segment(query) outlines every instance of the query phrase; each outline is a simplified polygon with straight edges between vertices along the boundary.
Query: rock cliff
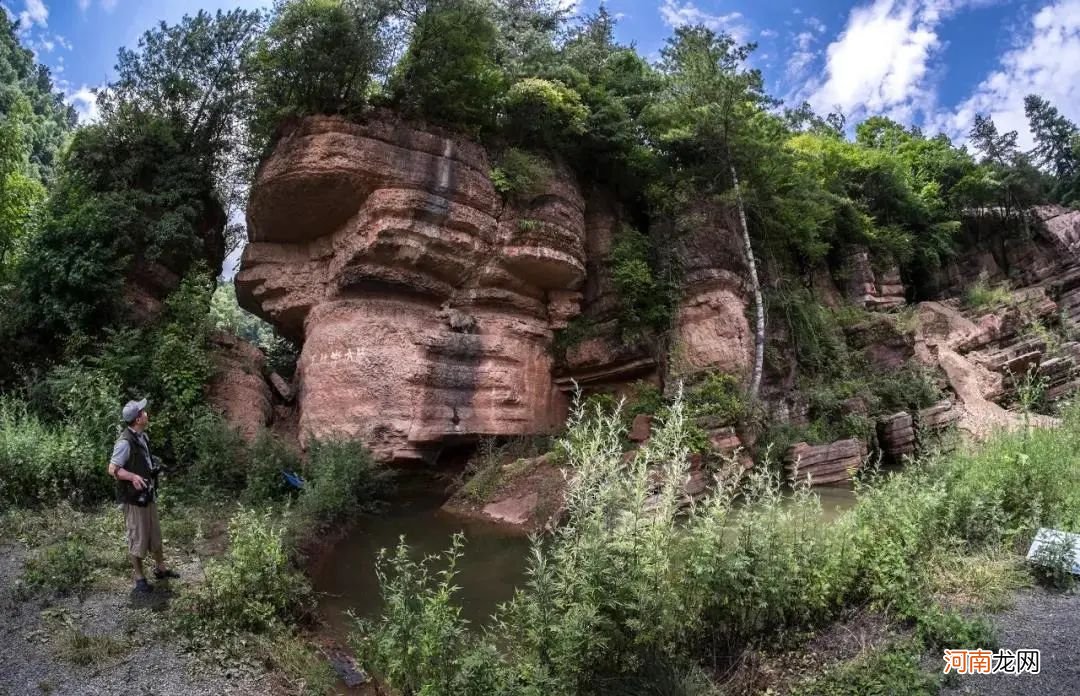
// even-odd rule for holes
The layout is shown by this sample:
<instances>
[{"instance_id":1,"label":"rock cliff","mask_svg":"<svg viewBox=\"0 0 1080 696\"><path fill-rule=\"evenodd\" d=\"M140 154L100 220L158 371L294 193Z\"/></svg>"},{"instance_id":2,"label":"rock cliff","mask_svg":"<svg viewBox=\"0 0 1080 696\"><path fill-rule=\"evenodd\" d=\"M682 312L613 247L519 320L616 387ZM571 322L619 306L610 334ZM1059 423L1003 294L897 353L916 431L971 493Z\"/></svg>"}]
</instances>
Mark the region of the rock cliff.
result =
<instances>
[{"instance_id":1,"label":"rock cliff","mask_svg":"<svg viewBox=\"0 0 1080 696\"><path fill-rule=\"evenodd\" d=\"M574 177L561 169L530 196L504 202L491 183L489 157L482 147L449 134L419 129L384 117L361 124L325 117L307 119L282 138L256 175L248 211L249 242L237 280L239 302L303 344L297 378L301 438L337 435L363 438L382 460L429 459L446 443L483 436L547 433L563 422L567 400L553 382L552 333L579 312L587 265L586 202Z\"/></svg>"},{"instance_id":2,"label":"rock cliff","mask_svg":"<svg viewBox=\"0 0 1080 696\"><path fill-rule=\"evenodd\" d=\"M359 124L335 117L307 118L283 135L256 175L248 208L249 238L236 284L239 302L303 345L294 386L300 438L339 436L362 438L381 461L432 460L447 446L481 437L544 434L560 428L573 387L617 389L641 378L662 386L663 376L713 370L746 377L753 354L745 260L730 212L703 204L684 219L679 234L660 223L649 231L655 246L669 248L682 271L681 296L669 331L626 344L618 326L619 300L609 261L615 237L629 220L617 199L599 187L583 188L572 173L559 165L527 195L501 197L490 178L491 156L484 148L455 134L409 124L384 113ZM883 313L900 309L911 295L951 298L978 278L1017 287L1010 309L979 316L964 311L956 299L923 303L915 313L917 329L911 334L874 330L894 321L878 313L852 330L871 339L848 341L881 370L894 370L915 358L939 372L959 408L949 414L973 433L1014 419L1005 410L1015 398L1001 378L1035 363L1056 397L1080 383L1080 344L1048 350L1024 328L1039 317L1075 328L1080 322L1080 212L1047 206L1033 211L1022 235L982 235L974 228L968 250L934 277L906 287L896 266L876 264L864 248L849 249L839 280L814 272L814 294L830 306L846 302ZM913 448L919 414L893 414L878 426L899 457ZM553 336L580 315L589 324L587 336L557 351ZM793 384L774 377L768 388L778 404Z\"/></svg>"}]
</instances>

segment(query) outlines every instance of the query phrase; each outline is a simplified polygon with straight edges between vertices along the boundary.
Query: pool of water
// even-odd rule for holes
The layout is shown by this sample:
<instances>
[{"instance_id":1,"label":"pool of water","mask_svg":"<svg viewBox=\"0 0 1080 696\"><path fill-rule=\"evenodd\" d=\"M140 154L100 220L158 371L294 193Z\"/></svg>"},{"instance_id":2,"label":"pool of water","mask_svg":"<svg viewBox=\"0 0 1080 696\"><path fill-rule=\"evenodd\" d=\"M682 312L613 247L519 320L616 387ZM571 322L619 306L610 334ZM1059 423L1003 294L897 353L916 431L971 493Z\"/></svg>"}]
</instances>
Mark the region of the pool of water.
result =
<instances>
[{"instance_id":1,"label":"pool of water","mask_svg":"<svg viewBox=\"0 0 1080 696\"><path fill-rule=\"evenodd\" d=\"M441 509L446 499L437 484L424 491L421 483L406 480L384 514L362 518L321 560L312 573L314 588L321 593L320 610L333 634L343 638L353 626L344 612L350 610L360 617L374 618L380 612L382 605L375 569L375 560L381 548L394 549L403 535L414 556L440 554L450 547L451 536L462 531L466 540L456 582L460 589L458 595L464 618L474 625L484 625L499 604L511 598L515 588L523 583L529 542L528 536L512 528L450 513ZM445 566L441 562L436 565L437 571Z\"/></svg>"},{"instance_id":2,"label":"pool of water","mask_svg":"<svg viewBox=\"0 0 1080 696\"><path fill-rule=\"evenodd\" d=\"M320 610L332 634L343 639L352 627L345 612L350 610L362 617L376 618L382 606L374 563L380 548L394 549L402 535L415 555L439 554L449 548L452 534L463 531L466 541L456 582L463 615L473 626L486 624L498 605L510 599L515 589L523 583L529 546L528 536L513 528L453 514L441 509L446 497L438 483L422 477L407 477L401 481L399 492L384 514L362 518L321 560L311 573L315 589L321 593ZM820 498L825 519L830 522L854 504L854 494L850 488L822 487L814 490Z\"/></svg>"}]
</instances>

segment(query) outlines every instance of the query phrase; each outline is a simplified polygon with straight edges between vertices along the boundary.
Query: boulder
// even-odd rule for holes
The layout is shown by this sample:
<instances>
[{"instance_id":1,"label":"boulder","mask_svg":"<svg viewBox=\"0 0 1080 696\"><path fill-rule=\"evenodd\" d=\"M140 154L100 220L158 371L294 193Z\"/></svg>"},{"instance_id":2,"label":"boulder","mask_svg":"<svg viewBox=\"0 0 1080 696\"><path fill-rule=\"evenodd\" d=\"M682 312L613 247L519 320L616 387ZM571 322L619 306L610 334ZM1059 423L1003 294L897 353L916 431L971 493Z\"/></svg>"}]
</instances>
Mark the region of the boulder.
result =
<instances>
[{"instance_id":1,"label":"boulder","mask_svg":"<svg viewBox=\"0 0 1080 696\"><path fill-rule=\"evenodd\" d=\"M878 434L882 449L892 460L899 461L915 453L917 444L914 418L908 412L899 412L886 417L879 420L877 426Z\"/></svg>"},{"instance_id":2,"label":"boulder","mask_svg":"<svg viewBox=\"0 0 1080 696\"><path fill-rule=\"evenodd\" d=\"M644 414L639 414L634 417L630 427L628 436L631 441L640 443L648 440L651 434L653 419L652 415Z\"/></svg>"},{"instance_id":3,"label":"boulder","mask_svg":"<svg viewBox=\"0 0 1080 696\"><path fill-rule=\"evenodd\" d=\"M867 445L862 439L853 438L822 445L814 446L804 442L793 445L785 455L785 468L789 482L798 483L809 481L811 485L823 485L850 481L854 475L862 466L867 455Z\"/></svg>"}]
</instances>

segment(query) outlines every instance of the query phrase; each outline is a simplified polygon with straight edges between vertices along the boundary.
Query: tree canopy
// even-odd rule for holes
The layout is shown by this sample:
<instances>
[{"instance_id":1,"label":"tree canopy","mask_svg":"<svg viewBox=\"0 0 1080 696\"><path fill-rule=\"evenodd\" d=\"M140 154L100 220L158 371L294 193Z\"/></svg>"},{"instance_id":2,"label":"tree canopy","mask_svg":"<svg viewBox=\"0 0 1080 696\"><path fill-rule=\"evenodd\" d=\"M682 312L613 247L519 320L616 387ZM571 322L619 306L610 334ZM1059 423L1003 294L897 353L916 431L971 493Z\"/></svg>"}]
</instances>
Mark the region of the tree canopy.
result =
<instances>
[{"instance_id":1,"label":"tree canopy","mask_svg":"<svg viewBox=\"0 0 1080 696\"><path fill-rule=\"evenodd\" d=\"M755 47L699 25L677 28L654 63L615 38L616 18L605 9L572 20L556 0L277 0L271 12L200 12L173 25L161 23L118 57L116 80L98 95L102 119L69 135L75 117L52 86L48 72L20 44L9 19L0 35L0 282L35 309L23 318L24 327L55 335L95 329L115 319L120 286L138 264L158 263L180 276L202 258L215 258L226 211L239 209L253 168L290 120L325 113L363 120L371 108L389 108L409 118L458 130L487 144L497 165L492 175L505 191L528 189L524 170L548 170L535 163L561 160L587 184L605 187L618 197L633 227L644 230L660 219L676 235L702 223L701 206L741 206L747 220L748 251L775 275L798 277L822 266L836 267L854 246L895 261L914 285L956 251L961 221L975 214L1016 218L1039 201L1075 202L1080 196L1079 129L1046 100L1032 94L1025 103L1036 147L1024 153L1015 132L1000 133L989 115L977 115L965 147L878 115L850 125L842 114L818 115L806 104L784 109L749 62ZM672 247L648 234L649 259L659 266Z\"/></svg>"}]
</instances>

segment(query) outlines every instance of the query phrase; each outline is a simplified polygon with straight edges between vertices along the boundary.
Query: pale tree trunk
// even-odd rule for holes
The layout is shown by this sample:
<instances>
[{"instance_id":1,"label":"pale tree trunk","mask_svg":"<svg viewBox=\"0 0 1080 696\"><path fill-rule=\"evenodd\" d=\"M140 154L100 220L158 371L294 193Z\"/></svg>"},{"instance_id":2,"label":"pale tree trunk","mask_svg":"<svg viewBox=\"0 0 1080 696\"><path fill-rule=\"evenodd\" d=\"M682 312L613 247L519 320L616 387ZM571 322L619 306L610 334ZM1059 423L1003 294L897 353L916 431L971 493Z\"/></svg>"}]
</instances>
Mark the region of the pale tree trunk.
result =
<instances>
[{"instance_id":1,"label":"pale tree trunk","mask_svg":"<svg viewBox=\"0 0 1080 696\"><path fill-rule=\"evenodd\" d=\"M755 357L749 392L750 401L756 400L760 389L763 367L765 336L765 315L762 294L756 268L756 262L750 238L740 186L735 166L733 163L730 167L733 183L733 187L740 219L744 250L749 270L749 274L754 297L756 321L755 334Z\"/></svg>"}]
</instances>

